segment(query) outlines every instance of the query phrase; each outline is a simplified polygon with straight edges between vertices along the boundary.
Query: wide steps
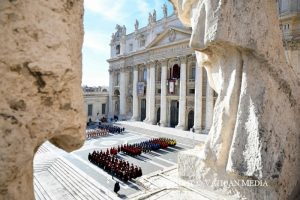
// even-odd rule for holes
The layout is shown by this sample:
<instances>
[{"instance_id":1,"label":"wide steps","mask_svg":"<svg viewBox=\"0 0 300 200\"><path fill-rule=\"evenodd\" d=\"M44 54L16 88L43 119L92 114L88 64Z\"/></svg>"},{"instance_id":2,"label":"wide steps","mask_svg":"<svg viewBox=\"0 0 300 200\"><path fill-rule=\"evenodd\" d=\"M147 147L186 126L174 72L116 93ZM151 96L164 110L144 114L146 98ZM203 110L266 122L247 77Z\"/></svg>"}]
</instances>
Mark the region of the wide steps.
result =
<instances>
[{"instance_id":1,"label":"wide steps","mask_svg":"<svg viewBox=\"0 0 300 200\"><path fill-rule=\"evenodd\" d=\"M37 173L42 172L48 170L56 160L57 159L52 159L54 160L49 160L39 163L34 163L34 173Z\"/></svg>"},{"instance_id":2,"label":"wide steps","mask_svg":"<svg viewBox=\"0 0 300 200\"><path fill-rule=\"evenodd\" d=\"M42 186L38 179L35 176L34 179L34 183L35 199L38 200L52 200L52 199Z\"/></svg>"},{"instance_id":3,"label":"wide steps","mask_svg":"<svg viewBox=\"0 0 300 200\"><path fill-rule=\"evenodd\" d=\"M52 165L48 170L65 188L73 197L73 199L92 200L107 199L111 199L105 193L105 192L100 190L100 188L86 178L77 171L66 162L62 159L58 158Z\"/></svg>"}]
</instances>

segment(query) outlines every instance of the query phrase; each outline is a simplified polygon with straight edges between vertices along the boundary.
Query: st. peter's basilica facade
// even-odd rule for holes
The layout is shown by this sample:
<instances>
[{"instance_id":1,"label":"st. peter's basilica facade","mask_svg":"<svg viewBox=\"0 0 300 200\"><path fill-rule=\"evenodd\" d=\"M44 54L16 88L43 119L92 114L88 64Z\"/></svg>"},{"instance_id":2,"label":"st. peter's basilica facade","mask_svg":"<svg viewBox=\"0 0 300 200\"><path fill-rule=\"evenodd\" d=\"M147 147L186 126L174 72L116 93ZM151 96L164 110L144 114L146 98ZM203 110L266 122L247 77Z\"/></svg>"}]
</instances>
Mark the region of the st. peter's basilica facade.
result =
<instances>
[{"instance_id":1,"label":"st. peter's basilica facade","mask_svg":"<svg viewBox=\"0 0 300 200\"><path fill-rule=\"evenodd\" d=\"M217 95L208 84L206 72L202 67L197 67L194 51L189 47L189 43L191 35L191 30L183 25L179 20L175 14L168 16L165 4L163 10L164 18L156 20L156 11L149 13L148 22L148 26L140 28L137 19L134 25L136 30L132 33L126 34L126 26L116 25L116 32L112 34L111 45L111 57L108 61L109 65L110 80L109 85L109 118L117 115L119 120L129 120L142 121L152 124L157 124L161 126L174 127L184 130L190 130L191 128L198 133L207 133L211 127L214 105ZM296 4L292 1L279 1L278 6L280 25L283 35L283 43L286 49L287 62L295 69L295 73L300 76L299 56L300 54L300 19L299 15L300 5Z\"/></svg>"},{"instance_id":2,"label":"st. peter's basilica facade","mask_svg":"<svg viewBox=\"0 0 300 200\"><path fill-rule=\"evenodd\" d=\"M162 126L174 127L186 130L193 128L197 132L207 132L210 128L212 122L214 102L216 98L216 95L207 83L206 71L197 66L195 55L189 46L189 42L191 35L191 29L184 27L175 15L168 16L165 9L164 16L161 20L156 20L156 12L149 13L148 24L146 27L140 28L137 20L135 23L135 32L126 35L126 27L117 25L116 32L112 35L111 46L111 58L108 60L110 76L109 113L110 117L116 115L122 120L131 120L143 121L152 124L158 124Z\"/></svg>"}]
</instances>

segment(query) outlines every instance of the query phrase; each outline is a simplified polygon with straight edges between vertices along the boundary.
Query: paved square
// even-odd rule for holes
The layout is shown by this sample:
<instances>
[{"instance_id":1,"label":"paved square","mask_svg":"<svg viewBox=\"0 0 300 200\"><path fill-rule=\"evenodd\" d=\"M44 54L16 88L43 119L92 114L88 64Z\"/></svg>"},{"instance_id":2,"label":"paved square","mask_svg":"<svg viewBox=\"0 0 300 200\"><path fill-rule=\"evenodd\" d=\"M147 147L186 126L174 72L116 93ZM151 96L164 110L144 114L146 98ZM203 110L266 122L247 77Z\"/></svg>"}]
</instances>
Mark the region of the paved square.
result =
<instances>
[{"instance_id":1,"label":"paved square","mask_svg":"<svg viewBox=\"0 0 300 200\"><path fill-rule=\"evenodd\" d=\"M110 134L107 136L86 140L82 148L71 153L67 153L55 147L47 142L40 148L35 160L35 175L36 179L42 180L44 176L48 177L46 181L52 180L51 184L55 186L55 180L62 185L52 189L46 186L47 190L43 193L51 193L52 200L53 198L52 193L56 191L64 191L65 195L71 197L67 199L95 199L86 197L91 192L85 192L88 194L82 194L74 189L76 181L80 182L85 179L76 178L72 173L79 174L87 180L95 184L93 185L102 186L100 192L108 194L112 192L114 184L117 178L112 176L105 171L98 167L88 161L88 154L96 150L100 151L112 147L116 147L122 144L132 144L148 140L152 138L163 137L171 138L177 140L177 145L174 147L170 147L147 153L142 153L140 156L132 157L121 152L116 156L120 159L123 159L142 168L143 175L162 171L177 166L177 154L181 151L193 148L194 141L183 137L175 136L171 136L168 134L149 131L143 131L136 129L139 131L131 130L127 130L120 134ZM134 180L126 183L120 182L121 190L119 191L120 197L125 199L138 192L142 193L146 189L138 185ZM44 160L43 154L48 154L52 152L52 161L51 161L51 156L47 156L48 162ZM65 179L74 178L73 182L67 183ZM56 168L52 167L57 163L61 164ZM68 166L68 169L62 170L63 166ZM42 186L44 181L39 181ZM63 190L69 191L70 195ZM90 186L80 186L89 188ZM38 187L36 183L34 187Z\"/></svg>"}]
</instances>

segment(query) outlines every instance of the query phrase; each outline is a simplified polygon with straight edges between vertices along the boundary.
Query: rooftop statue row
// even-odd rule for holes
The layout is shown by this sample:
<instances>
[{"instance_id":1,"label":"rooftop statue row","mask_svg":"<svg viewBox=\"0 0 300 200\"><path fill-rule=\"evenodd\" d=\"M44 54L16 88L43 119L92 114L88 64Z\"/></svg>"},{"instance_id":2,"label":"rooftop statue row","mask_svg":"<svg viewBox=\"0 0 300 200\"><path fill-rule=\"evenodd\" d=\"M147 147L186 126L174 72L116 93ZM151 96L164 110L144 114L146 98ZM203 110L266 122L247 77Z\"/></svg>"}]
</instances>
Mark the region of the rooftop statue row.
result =
<instances>
[{"instance_id":1,"label":"rooftop statue row","mask_svg":"<svg viewBox=\"0 0 300 200\"><path fill-rule=\"evenodd\" d=\"M126 27L125 25L121 26L118 24L117 24L115 28L116 30L116 32L114 33L112 33L112 39L111 39L112 41L119 40L121 37L126 35Z\"/></svg>"},{"instance_id":2,"label":"rooftop statue row","mask_svg":"<svg viewBox=\"0 0 300 200\"><path fill-rule=\"evenodd\" d=\"M121 26L117 24L116 27L116 32L112 34L112 41L114 41L120 39L121 36L126 35L126 28L124 24L121 28ZM148 18L148 25L152 24L156 22L156 10L154 9L152 14L150 11ZM162 7L164 18L167 18L168 15L167 10L167 5L165 4L164 3ZM134 26L135 27L135 31L138 31L139 27L139 22L136 18Z\"/></svg>"}]
</instances>

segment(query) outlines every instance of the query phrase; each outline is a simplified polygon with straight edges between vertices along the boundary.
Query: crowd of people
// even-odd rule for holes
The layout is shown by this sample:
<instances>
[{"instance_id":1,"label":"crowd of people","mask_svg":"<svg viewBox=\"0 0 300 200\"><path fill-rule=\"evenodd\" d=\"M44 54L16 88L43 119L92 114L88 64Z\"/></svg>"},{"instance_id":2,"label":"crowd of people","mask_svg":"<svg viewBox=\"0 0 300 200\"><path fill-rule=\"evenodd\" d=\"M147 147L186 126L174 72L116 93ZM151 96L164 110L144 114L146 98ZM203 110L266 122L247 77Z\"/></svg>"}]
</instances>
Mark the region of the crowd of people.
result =
<instances>
[{"instance_id":1,"label":"crowd of people","mask_svg":"<svg viewBox=\"0 0 300 200\"><path fill-rule=\"evenodd\" d=\"M176 145L176 140L168 138L154 138L149 140L138 143L132 144L126 144L118 145L118 147L112 147L105 150L107 151L94 151L88 155L88 160L92 163L96 165L109 173L113 176L115 176L121 180L125 182L136 178L142 176L142 168L135 166L127 161L122 160L115 157L120 151L131 156L136 156L141 155L142 152L146 153L152 151L159 150L157 149L171 147ZM106 130L105 128L101 130Z\"/></svg>"},{"instance_id":2,"label":"crowd of people","mask_svg":"<svg viewBox=\"0 0 300 200\"><path fill-rule=\"evenodd\" d=\"M87 129L86 132L86 138L88 139L95 138L99 137L106 136L109 134L107 130L105 129Z\"/></svg>"},{"instance_id":3,"label":"crowd of people","mask_svg":"<svg viewBox=\"0 0 300 200\"><path fill-rule=\"evenodd\" d=\"M123 182L127 182L138 177L142 176L142 169L139 167L135 166L127 161L122 160L117 158L113 155L110 154L108 148L106 152L98 151L93 151L93 153L89 153L88 158L89 161L99 167L111 174L111 175L116 177L123 181Z\"/></svg>"},{"instance_id":4,"label":"crowd of people","mask_svg":"<svg viewBox=\"0 0 300 200\"><path fill-rule=\"evenodd\" d=\"M125 128L124 127L120 127L109 124L102 124L97 127L100 129L107 130L109 132L113 134L121 133L125 131Z\"/></svg>"},{"instance_id":5,"label":"crowd of people","mask_svg":"<svg viewBox=\"0 0 300 200\"><path fill-rule=\"evenodd\" d=\"M130 155L131 156L136 156L141 155L142 152L145 153L152 151L155 151L161 148L164 149L170 146L171 147L176 145L176 140L167 138L154 138L147 141L144 141L139 143L131 144L127 144L119 146L116 148L120 153L120 150L126 154Z\"/></svg>"},{"instance_id":6,"label":"crowd of people","mask_svg":"<svg viewBox=\"0 0 300 200\"><path fill-rule=\"evenodd\" d=\"M137 146L125 144L124 147L122 144L120 148L122 152L131 156L136 156L141 155L141 152L142 154L141 148L135 147Z\"/></svg>"}]
</instances>

